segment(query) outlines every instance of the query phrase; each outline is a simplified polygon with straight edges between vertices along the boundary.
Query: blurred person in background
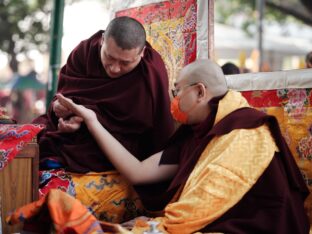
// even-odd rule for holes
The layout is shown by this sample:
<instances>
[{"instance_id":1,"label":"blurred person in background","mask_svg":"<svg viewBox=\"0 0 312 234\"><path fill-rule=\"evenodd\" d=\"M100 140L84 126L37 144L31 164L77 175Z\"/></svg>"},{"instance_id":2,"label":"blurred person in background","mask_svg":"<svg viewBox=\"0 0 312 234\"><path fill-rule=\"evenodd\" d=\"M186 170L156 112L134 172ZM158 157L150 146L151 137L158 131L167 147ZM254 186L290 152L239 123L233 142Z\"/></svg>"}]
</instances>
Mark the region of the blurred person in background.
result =
<instances>
[{"instance_id":1,"label":"blurred person in background","mask_svg":"<svg viewBox=\"0 0 312 234\"><path fill-rule=\"evenodd\" d=\"M312 68L312 51L310 52L306 55L306 57L305 61L306 63L306 68Z\"/></svg>"},{"instance_id":2,"label":"blurred person in background","mask_svg":"<svg viewBox=\"0 0 312 234\"><path fill-rule=\"evenodd\" d=\"M221 68L224 74L224 75L239 74L240 74L240 71L238 67L234 64L230 62L228 62L224 64Z\"/></svg>"}]
</instances>

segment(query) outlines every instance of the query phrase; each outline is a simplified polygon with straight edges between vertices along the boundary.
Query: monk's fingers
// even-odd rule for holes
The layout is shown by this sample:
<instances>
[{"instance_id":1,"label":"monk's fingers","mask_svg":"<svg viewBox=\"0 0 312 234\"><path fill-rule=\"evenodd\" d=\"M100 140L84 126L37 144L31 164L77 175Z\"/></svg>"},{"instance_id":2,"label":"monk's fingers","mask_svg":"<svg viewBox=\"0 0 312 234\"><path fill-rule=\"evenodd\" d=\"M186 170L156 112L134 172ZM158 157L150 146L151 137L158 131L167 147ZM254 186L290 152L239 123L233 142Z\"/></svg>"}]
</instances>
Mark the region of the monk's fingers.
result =
<instances>
[{"instance_id":1,"label":"monk's fingers","mask_svg":"<svg viewBox=\"0 0 312 234\"><path fill-rule=\"evenodd\" d=\"M71 99L65 97L61 94L59 93L56 95L60 103L64 106L70 110L74 112L77 111L77 107L78 105L74 103Z\"/></svg>"},{"instance_id":2,"label":"monk's fingers","mask_svg":"<svg viewBox=\"0 0 312 234\"><path fill-rule=\"evenodd\" d=\"M68 128L66 127L70 124L69 121L62 119L64 118L59 118L58 123L58 127L63 128L63 129Z\"/></svg>"},{"instance_id":3,"label":"monk's fingers","mask_svg":"<svg viewBox=\"0 0 312 234\"><path fill-rule=\"evenodd\" d=\"M58 122L58 130L62 132L74 132L79 129L83 120L82 118L77 116L74 116L67 120L63 120L65 119L60 118Z\"/></svg>"},{"instance_id":4,"label":"monk's fingers","mask_svg":"<svg viewBox=\"0 0 312 234\"><path fill-rule=\"evenodd\" d=\"M66 128L66 125L63 119L64 118L59 118L58 123L58 129L61 130Z\"/></svg>"},{"instance_id":5,"label":"monk's fingers","mask_svg":"<svg viewBox=\"0 0 312 234\"><path fill-rule=\"evenodd\" d=\"M73 102L72 100L63 96L63 95L59 93L55 95L57 96L57 98L61 104L67 107L68 107L72 106Z\"/></svg>"},{"instance_id":6,"label":"monk's fingers","mask_svg":"<svg viewBox=\"0 0 312 234\"><path fill-rule=\"evenodd\" d=\"M71 120L75 123L79 123L83 122L83 118L78 116L75 116L71 117Z\"/></svg>"},{"instance_id":7,"label":"monk's fingers","mask_svg":"<svg viewBox=\"0 0 312 234\"><path fill-rule=\"evenodd\" d=\"M75 104L71 99L65 97L61 94L57 94L57 97L60 103L70 110L70 111L79 116L82 117L86 115L87 112L88 114L88 109L86 108L82 105Z\"/></svg>"}]
</instances>

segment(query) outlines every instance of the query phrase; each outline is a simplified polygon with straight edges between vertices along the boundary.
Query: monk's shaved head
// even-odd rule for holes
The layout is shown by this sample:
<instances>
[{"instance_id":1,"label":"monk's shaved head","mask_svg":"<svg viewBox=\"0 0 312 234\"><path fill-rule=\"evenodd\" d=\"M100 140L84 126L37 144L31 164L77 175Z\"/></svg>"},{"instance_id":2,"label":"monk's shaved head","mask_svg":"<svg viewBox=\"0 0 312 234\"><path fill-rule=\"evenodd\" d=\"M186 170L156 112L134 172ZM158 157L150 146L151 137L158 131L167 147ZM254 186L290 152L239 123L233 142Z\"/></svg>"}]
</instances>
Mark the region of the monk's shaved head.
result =
<instances>
[{"instance_id":1,"label":"monk's shaved head","mask_svg":"<svg viewBox=\"0 0 312 234\"><path fill-rule=\"evenodd\" d=\"M212 61L208 59L200 59L193 62L184 67L179 74L178 81L186 80L190 83L200 83L204 84L207 89L214 97L219 96L225 94L228 90L226 80L222 70L217 64Z\"/></svg>"},{"instance_id":2,"label":"monk's shaved head","mask_svg":"<svg viewBox=\"0 0 312 234\"><path fill-rule=\"evenodd\" d=\"M106 40L111 37L115 40L116 44L121 48L125 50L129 50L137 48L143 49L145 45L146 41L146 33L144 28L141 23L134 19L126 16L121 16L123 17L118 17L112 20L107 27L104 34L104 39Z\"/></svg>"}]
</instances>

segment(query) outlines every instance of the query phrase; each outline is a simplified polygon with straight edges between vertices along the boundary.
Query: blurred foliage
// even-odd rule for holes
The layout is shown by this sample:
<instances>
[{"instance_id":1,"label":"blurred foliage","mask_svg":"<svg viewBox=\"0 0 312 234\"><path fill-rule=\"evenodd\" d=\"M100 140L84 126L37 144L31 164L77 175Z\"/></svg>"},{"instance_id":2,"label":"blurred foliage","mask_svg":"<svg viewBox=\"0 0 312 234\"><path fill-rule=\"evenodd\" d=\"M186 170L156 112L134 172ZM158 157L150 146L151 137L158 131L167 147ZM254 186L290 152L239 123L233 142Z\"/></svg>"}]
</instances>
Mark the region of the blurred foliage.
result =
<instances>
[{"instance_id":1,"label":"blurred foliage","mask_svg":"<svg viewBox=\"0 0 312 234\"><path fill-rule=\"evenodd\" d=\"M245 32L250 35L256 32L257 20L258 16L257 5L257 0L230 0L232 1L224 0L215 0L216 14L216 20L217 22L229 25L235 25L239 24L243 28ZM267 23L278 22L282 26L290 22L295 22L301 24L311 25L312 14L305 0L266 0L266 5L264 13L264 18Z\"/></svg>"},{"instance_id":2,"label":"blurred foliage","mask_svg":"<svg viewBox=\"0 0 312 234\"><path fill-rule=\"evenodd\" d=\"M0 0L0 50L8 54L9 63L12 71L16 72L18 63L16 59L16 54L23 53L27 56L27 52L34 49L42 52L47 51L48 47L50 14L52 6L52 1L46 0Z\"/></svg>"}]
</instances>

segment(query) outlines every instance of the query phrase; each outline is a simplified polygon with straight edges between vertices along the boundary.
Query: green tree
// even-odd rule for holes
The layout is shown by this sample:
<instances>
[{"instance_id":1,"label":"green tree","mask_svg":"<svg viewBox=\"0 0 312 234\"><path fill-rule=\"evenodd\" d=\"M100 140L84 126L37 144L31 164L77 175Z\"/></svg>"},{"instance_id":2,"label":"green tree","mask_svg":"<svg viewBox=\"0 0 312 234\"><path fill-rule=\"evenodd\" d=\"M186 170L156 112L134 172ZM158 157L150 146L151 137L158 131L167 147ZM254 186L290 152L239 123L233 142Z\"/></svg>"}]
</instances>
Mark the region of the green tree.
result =
<instances>
[{"instance_id":1,"label":"green tree","mask_svg":"<svg viewBox=\"0 0 312 234\"><path fill-rule=\"evenodd\" d=\"M312 1L310 0L266 0L266 4L267 8L270 12L275 11L279 12L283 15L291 16L305 24L308 25L312 26Z\"/></svg>"},{"instance_id":2,"label":"green tree","mask_svg":"<svg viewBox=\"0 0 312 234\"><path fill-rule=\"evenodd\" d=\"M278 22L281 24L286 24L290 22L296 21L298 23L304 24L312 26L312 0L265 0L265 20L268 22ZM244 30L249 34L255 33L256 28L257 16L256 2L259 0L229 0L216 0L216 21L222 23L230 25L235 24L234 20L240 19L240 23Z\"/></svg>"},{"instance_id":3,"label":"green tree","mask_svg":"<svg viewBox=\"0 0 312 234\"><path fill-rule=\"evenodd\" d=\"M9 65L13 72L17 72L18 68L18 62L16 57L19 53L23 53L27 57L30 50L38 50L42 52L47 51L48 47L49 33L49 22L51 7L51 1L47 0L0 0L0 50L8 54Z\"/></svg>"}]
</instances>

